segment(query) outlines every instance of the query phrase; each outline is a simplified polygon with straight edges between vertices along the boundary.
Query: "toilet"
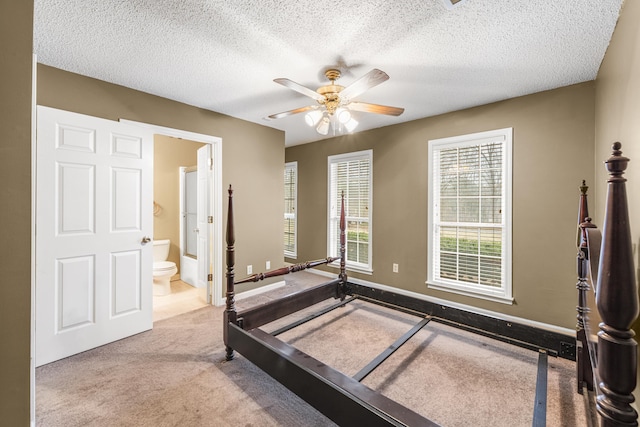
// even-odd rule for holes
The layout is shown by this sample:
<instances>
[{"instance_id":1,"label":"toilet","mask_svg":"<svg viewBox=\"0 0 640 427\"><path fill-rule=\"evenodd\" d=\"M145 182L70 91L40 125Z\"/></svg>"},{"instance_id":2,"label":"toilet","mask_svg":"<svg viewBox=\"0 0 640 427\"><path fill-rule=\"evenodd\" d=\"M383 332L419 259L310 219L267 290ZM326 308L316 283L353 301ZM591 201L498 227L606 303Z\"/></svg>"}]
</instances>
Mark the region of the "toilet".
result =
<instances>
[{"instance_id":1,"label":"toilet","mask_svg":"<svg viewBox=\"0 0 640 427\"><path fill-rule=\"evenodd\" d=\"M162 296L167 295L171 292L170 281L172 276L176 274L178 270L175 263L167 260L169 254L170 240L166 239L162 240L153 240L153 296Z\"/></svg>"}]
</instances>

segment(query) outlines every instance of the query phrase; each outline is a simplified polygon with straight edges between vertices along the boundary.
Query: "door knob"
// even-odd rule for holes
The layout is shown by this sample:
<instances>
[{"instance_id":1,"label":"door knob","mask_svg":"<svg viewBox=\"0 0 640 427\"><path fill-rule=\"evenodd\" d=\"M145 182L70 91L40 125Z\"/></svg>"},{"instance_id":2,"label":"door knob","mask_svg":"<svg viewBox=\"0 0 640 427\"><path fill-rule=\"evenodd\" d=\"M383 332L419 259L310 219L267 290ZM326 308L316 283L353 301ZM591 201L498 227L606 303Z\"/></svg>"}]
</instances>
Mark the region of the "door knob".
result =
<instances>
[{"instance_id":1,"label":"door knob","mask_svg":"<svg viewBox=\"0 0 640 427\"><path fill-rule=\"evenodd\" d=\"M151 240L151 238L147 236L144 236L141 241L141 245L142 243L143 245L149 243Z\"/></svg>"}]
</instances>

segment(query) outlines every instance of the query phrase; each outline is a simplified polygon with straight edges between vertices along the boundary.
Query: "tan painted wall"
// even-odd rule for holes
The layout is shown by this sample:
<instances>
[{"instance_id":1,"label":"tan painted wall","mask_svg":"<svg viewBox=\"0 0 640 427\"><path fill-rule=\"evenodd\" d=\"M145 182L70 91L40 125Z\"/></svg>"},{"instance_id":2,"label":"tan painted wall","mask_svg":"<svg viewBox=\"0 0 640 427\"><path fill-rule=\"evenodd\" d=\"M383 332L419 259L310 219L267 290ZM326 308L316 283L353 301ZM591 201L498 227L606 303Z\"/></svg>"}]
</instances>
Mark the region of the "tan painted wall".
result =
<instances>
[{"instance_id":1,"label":"tan painted wall","mask_svg":"<svg viewBox=\"0 0 640 427\"><path fill-rule=\"evenodd\" d=\"M3 425L25 426L29 424L30 414L31 270L31 146L33 7L33 0L8 0L0 3L0 55L2 62L0 69L0 128L4 134L0 146L0 198L3 202L0 217L3 244L0 249L3 284L0 288L0 410Z\"/></svg>"},{"instance_id":2,"label":"tan painted wall","mask_svg":"<svg viewBox=\"0 0 640 427\"><path fill-rule=\"evenodd\" d=\"M180 210L180 167L197 166L197 150L205 144L161 135L155 135L154 140L154 200L160 208L154 216L154 239L171 239L171 245L168 260L174 262L180 272L180 223L181 219Z\"/></svg>"},{"instance_id":3,"label":"tan painted wall","mask_svg":"<svg viewBox=\"0 0 640 427\"><path fill-rule=\"evenodd\" d=\"M286 149L286 161L298 161L299 186L298 195L298 260L315 259L326 255L326 227L327 155L373 148L373 275L350 274L361 279L396 287L498 312L569 328L575 328L575 228L578 187L582 179L592 180L593 176L593 160L594 84L589 82L471 109ZM514 167L513 188L513 285L514 305L506 305L429 289L425 286L427 251L427 140L471 133L513 126ZM392 263L399 263L399 273L392 273Z\"/></svg>"},{"instance_id":4,"label":"tan painted wall","mask_svg":"<svg viewBox=\"0 0 640 427\"><path fill-rule=\"evenodd\" d=\"M607 173L603 163L611 154L611 144L616 141L621 141L623 154L631 159L625 175L627 179L627 192L632 240L635 246L636 281L640 276L640 252L638 248L640 241L640 25L640 2L627 0L624 4L617 26L596 79L595 156L596 185L595 204L591 211L597 225L601 226L604 216ZM636 340L640 339L640 318L635 324ZM638 372L638 387L635 394L637 400L640 396L640 366Z\"/></svg>"},{"instance_id":5,"label":"tan painted wall","mask_svg":"<svg viewBox=\"0 0 640 427\"><path fill-rule=\"evenodd\" d=\"M222 141L224 203L224 220L226 225L226 190L231 183L235 190L234 194L236 227L236 274L242 277L246 271L246 265L252 264L255 271L264 271L265 260L270 260L273 268L283 264L282 233L283 197L282 171L284 160L284 134L280 131L123 87L38 64L38 104L61 109L114 120L121 118L220 137ZM249 285L238 289L241 291L253 287Z\"/></svg>"}]
</instances>

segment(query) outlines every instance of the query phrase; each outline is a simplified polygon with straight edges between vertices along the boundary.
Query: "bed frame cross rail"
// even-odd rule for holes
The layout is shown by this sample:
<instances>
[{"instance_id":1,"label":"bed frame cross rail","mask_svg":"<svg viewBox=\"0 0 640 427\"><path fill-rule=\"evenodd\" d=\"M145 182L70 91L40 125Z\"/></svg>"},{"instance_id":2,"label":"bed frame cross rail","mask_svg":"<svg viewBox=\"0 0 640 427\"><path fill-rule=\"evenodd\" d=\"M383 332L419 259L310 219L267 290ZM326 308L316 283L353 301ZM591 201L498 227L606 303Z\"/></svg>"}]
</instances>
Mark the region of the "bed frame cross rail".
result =
<instances>
[{"instance_id":1,"label":"bed frame cross rail","mask_svg":"<svg viewBox=\"0 0 640 427\"><path fill-rule=\"evenodd\" d=\"M539 353L536 381L536 388L533 419L532 426L535 427L546 427L547 388L548 372L548 355L546 351L542 350Z\"/></svg>"},{"instance_id":2,"label":"bed frame cross rail","mask_svg":"<svg viewBox=\"0 0 640 427\"><path fill-rule=\"evenodd\" d=\"M355 297L350 297L323 309L304 318L282 327L270 333L273 336L277 336L281 334L304 324L319 317L332 311L338 308L344 307L350 302L356 299Z\"/></svg>"}]
</instances>

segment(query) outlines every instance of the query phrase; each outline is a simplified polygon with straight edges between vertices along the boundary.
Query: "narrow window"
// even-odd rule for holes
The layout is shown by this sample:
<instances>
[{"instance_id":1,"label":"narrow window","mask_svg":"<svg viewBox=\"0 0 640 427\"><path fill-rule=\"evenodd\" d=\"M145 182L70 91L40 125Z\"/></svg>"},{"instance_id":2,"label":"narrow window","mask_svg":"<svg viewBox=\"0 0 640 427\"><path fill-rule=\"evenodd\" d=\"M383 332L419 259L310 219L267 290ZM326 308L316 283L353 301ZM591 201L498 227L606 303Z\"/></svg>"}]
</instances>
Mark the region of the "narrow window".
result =
<instances>
[{"instance_id":1,"label":"narrow window","mask_svg":"<svg viewBox=\"0 0 640 427\"><path fill-rule=\"evenodd\" d=\"M492 131L429 141L428 236L428 272L427 283L429 287L512 304L511 267L511 248L512 128Z\"/></svg>"},{"instance_id":2,"label":"narrow window","mask_svg":"<svg viewBox=\"0 0 640 427\"><path fill-rule=\"evenodd\" d=\"M372 216L372 150L363 151L328 157L328 210L328 247L330 256L339 256L339 223L341 194L344 194L346 227L346 264L348 269L368 273L372 272L371 220Z\"/></svg>"},{"instance_id":3,"label":"narrow window","mask_svg":"<svg viewBox=\"0 0 640 427\"><path fill-rule=\"evenodd\" d=\"M285 196L284 223L284 256L290 258L297 258L297 168L297 162L285 163L284 176L284 192Z\"/></svg>"}]
</instances>

